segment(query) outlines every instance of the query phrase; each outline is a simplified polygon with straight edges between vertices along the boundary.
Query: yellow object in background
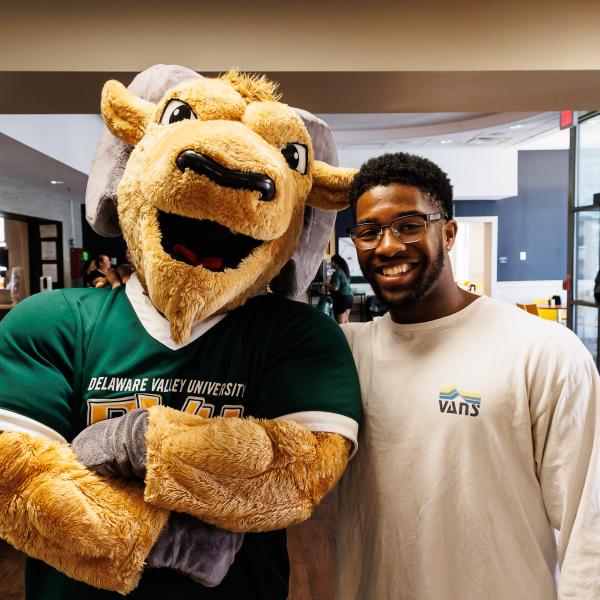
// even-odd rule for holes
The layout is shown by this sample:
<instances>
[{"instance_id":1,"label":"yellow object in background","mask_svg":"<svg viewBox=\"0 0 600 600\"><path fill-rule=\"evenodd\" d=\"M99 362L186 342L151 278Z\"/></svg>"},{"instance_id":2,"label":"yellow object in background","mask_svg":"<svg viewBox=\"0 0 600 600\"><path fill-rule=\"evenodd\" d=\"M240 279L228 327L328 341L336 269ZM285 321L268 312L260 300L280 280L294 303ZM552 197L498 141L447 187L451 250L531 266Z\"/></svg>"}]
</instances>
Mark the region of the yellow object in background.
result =
<instances>
[{"instance_id":1,"label":"yellow object in background","mask_svg":"<svg viewBox=\"0 0 600 600\"><path fill-rule=\"evenodd\" d=\"M548 298L534 298L533 302L538 306L538 315L543 318L549 320L554 321L558 321L558 309L548 305Z\"/></svg>"},{"instance_id":2,"label":"yellow object in background","mask_svg":"<svg viewBox=\"0 0 600 600\"><path fill-rule=\"evenodd\" d=\"M481 282L469 281L464 281L462 282L456 282L458 286L465 290L472 292L472 293L481 294L483 289L483 285Z\"/></svg>"},{"instance_id":3,"label":"yellow object in background","mask_svg":"<svg viewBox=\"0 0 600 600\"><path fill-rule=\"evenodd\" d=\"M545 319L553 321L557 321L558 319L557 314L559 309L550 307L546 308L538 307L538 312L539 316Z\"/></svg>"}]
</instances>

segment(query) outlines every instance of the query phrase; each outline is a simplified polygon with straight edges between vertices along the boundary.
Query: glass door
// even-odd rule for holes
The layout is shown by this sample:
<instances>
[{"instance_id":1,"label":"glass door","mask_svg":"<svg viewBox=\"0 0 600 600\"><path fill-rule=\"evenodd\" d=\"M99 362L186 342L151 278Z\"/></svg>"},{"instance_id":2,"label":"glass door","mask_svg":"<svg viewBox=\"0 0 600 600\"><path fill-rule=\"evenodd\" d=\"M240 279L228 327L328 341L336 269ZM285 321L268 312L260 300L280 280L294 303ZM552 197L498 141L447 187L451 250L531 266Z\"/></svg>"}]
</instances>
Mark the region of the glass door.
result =
<instances>
[{"instance_id":1,"label":"glass door","mask_svg":"<svg viewBox=\"0 0 600 600\"><path fill-rule=\"evenodd\" d=\"M598 344L599 332L598 307L594 298L594 283L600 267L600 113L589 113L581 118L571 134L569 221L569 257L571 284L569 292L569 325L590 351L598 364Z\"/></svg>"}]
</instances>

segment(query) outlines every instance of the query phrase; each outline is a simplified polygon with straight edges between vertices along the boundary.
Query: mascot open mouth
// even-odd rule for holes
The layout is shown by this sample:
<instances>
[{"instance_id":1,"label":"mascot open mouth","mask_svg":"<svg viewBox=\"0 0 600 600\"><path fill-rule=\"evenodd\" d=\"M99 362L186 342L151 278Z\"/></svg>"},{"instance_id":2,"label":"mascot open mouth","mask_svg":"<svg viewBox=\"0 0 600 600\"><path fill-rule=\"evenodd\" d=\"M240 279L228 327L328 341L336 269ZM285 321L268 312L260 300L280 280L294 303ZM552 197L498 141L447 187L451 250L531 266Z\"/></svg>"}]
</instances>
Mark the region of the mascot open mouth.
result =
<instances>
[{"instance_id":1,"label":"mascot open mouth","mask_svg":"<svg viewBox=\"0 0 600 600\"><path fill-rule=\"evenodd\" d=\"M218 223L206 220L199 220L165 212L158 210L158 217L159 225L162 236L162 247L172 258L193 266L202 266L212 271L222 271L227 268L236 268L242 260L264 242L239 233L234 233L224 226Z\"/></svg>"}]
</instances>

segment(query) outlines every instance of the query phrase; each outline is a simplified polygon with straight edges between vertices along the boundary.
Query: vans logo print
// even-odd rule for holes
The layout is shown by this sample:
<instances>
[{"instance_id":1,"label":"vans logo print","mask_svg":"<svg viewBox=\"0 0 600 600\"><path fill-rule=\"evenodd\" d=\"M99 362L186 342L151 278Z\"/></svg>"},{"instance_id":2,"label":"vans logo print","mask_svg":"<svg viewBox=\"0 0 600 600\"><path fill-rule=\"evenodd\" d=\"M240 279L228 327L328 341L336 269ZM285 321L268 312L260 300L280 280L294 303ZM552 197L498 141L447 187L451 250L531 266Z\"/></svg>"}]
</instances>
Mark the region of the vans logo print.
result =
<instances>
[{"instance_id":1,"label":"vans logo print","mask_svg":"<svg viewBox=\"0 0 600 600\"><path fill-rule=\"evenodd\" d=\"M439 404L440 412L448 414L452 414L476 417L480 414L481 396L477 394L467 393L457 390L454 386L440 390L439 397Z\"/></svg>"}]
</instances>

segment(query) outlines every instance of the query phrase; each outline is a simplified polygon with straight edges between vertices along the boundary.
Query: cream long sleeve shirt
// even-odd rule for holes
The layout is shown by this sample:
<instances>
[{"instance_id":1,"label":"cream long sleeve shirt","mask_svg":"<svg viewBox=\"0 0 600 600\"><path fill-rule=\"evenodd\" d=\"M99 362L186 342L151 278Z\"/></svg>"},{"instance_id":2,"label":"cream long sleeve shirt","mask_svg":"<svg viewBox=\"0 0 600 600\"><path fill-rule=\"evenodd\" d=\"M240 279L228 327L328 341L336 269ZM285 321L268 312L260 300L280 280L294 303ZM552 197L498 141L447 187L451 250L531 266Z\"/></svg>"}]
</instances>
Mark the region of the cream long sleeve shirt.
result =
<instances>
[{"instance_id":1,"label":"cream long sleeve shirt","mask_svg":"<svg viewBox=\"0 0 600 600\"><path fill-rule=\"evenodd\" d=\"M551 600L600 600L600 479L598 457L600 437L600 384L597 370L589 352L570 330L484 296L458 313L432 322L406 325L392 323L389 314L368 324L350 324L344 328L356 361L361 382L364 412L357 453L341 482L338 528L338 595L341 600ZM557 561L561 567L559 592L554 578ZM557 546L553 529L561 530Z\"/></svg>"}]
</instances>

